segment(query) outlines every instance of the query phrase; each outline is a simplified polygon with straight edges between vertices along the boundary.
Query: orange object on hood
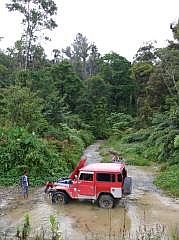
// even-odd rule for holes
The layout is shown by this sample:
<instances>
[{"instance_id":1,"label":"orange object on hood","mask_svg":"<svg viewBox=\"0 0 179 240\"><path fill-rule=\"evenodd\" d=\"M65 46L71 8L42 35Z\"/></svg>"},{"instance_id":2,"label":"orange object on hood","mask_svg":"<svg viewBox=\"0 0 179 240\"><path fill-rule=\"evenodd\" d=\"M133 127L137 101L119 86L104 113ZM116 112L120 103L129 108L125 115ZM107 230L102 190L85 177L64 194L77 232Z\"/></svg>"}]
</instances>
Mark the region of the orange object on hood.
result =
<instances>
[{"instance_id":1,"label":"orange object on hood","mask_svg":"<svg viewBox=\"0 0 179 240\"><path fill-rule=\"evenodd\" d=\"M84 167L85 164L87 159L86 157L85 157L81 159L76 167L70 175L69 178L73 180L75 177L76 174L77 176L79 172L79 168L80 170L83 166Z\"/></svg>"}]
</instances>

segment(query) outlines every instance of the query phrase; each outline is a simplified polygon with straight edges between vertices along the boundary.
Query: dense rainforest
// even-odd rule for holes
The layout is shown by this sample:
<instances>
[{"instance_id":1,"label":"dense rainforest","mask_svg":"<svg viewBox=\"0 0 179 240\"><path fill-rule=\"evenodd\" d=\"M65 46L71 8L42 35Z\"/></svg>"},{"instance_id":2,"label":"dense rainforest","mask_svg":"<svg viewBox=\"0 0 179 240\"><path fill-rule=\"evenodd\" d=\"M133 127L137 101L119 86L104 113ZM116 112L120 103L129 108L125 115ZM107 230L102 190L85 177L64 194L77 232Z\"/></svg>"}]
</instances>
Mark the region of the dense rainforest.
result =
<instances>
[{"instance_id":1,"label":"dense rainforest","mask_svg":"<svg viewBox=\"0 0 179 240\"><path fill-rule=\"evenodd\" d=\"M139 165L159 164L160 168L160 173L156 179L158 185L174 194L179 196L179 22L170 26L173 36L173 41L168 41L168 46L161 48L155 48L153 42L148 42L139 48L132 63L119 54L114 52L107 53L102 55L95 44L90 42L82 33L78 33L72 44L64 49L53 49L53 59L48 58L41 44L42 36L48 41L48 37L44 35L43 29L51 31L58 26L53 18L57 12L57 7L54 1L36 0L13 0L6 4L9 12L19 12L22 17L23 34L20 39L15 42L13 47L0 50L0 184L11 184L17 182L24 169L29 171L30 180L32 184L42 184L48 179L55 179L66 175L73 169L83 152L84 148L97 139L108 139L108 144L120 151L129 162Z\"/></svg>"}]
</instances>

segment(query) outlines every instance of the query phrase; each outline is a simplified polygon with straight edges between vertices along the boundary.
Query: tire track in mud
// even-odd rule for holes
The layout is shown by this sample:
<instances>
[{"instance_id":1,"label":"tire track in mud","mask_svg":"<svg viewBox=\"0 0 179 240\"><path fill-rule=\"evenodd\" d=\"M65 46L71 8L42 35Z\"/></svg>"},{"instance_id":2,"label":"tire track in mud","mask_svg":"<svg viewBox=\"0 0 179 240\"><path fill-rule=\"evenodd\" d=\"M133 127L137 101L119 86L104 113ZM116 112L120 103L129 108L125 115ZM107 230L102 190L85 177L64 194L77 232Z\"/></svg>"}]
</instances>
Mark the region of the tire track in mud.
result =
<instances>
[{"instance_id":1,"label":"tire track in mud","mask_svg":"<svg viewBox=\"0 0 179 240\"><path fill-rule=\"evenodd\" d=\"M37 188L31 192L28 200L23 200L17 191L13 191L8 193L8 198L6 199L7 195L0 194L0 232L7 232L11 235L15 233L17 226L21 224L23 221L25 213L29 212L32 228L39 230L42 226L46 229L49 228L49 216L54 215L56 216L62 230L65 239L73 240L76 239L85 239L86 234L98 232L106 234L109 231L119 231L124 226L124 214L126 214L125 219L125 224L126 230L131 230L135 232L138 227L142 224L149 224L149 225L158 223L165 224L171 231L175 226L179 225L179 200L166 197L163 193L156 188L153 183L153 179L156 172L154 168L144 167L127 166L128 174L133 178L133 191L131 195L122 200L118 206L110 211L110 212L104 209L100 209L96 204L92 204L88 202L74 201L64 206L56 206L51 204L50 199L44 195L43 188ZM87 156L87 163L100 162L102 158L99 153L100 141L90 146L84 151L84 155Z\"/></svg>"},{"instance_id":2,"label":"tire track in mud","mask_svg":"<svg viewBox=\"0 0 179 240\"><path fill-rule=\"evenodd\" d=\"M176 199L168 197L152 183L157 170L153 167L142 167L128 166L128 170L133 179L133 190L132 194L128 197L127 201L128 209L128 213L131 219L131 228L134 232L139 226L146 224L147 225L155 226L159 224L163 225L166 229L170 233L179 227L179 199Z\"/></svg>"},{"instance_id":3,"label":"tire track in mud","mask_svg":"<svg viewBox=\"0 0 179 240\"><path fill-rule=\"evenodd\" d=\"M78 230L78 225L84 221L82 219L88 216L91 209L92 205L88 203L84 203L85 207L84 211L79 214L81 206L79 202L72 203L65 209L66 206L62 207L60 210L58 206L52 205L50 200L44 193L44 188L39 188L29 191L29 200L24 200L20 194L20 188L0 188L0 234L5 232L10 236L14 235L17 229L17 227L21 225L24 219L25 214L28 213L30 217L32 229L33 228L37 230L44 226L49 229L49 215L56 215L59 221L62 228L64 228L64 233L68 227L68 234L75 235L79 238L83 239L83 235ZM100 162L102 158L99 154L98 150L100 143L98 143L90 146L84 151L84 155L88 157L88 163L93 162ZM84 226L85 230L89 229L87 224ZM79 215L79 218L75 217Z\"/></svg>"}]
</instances>

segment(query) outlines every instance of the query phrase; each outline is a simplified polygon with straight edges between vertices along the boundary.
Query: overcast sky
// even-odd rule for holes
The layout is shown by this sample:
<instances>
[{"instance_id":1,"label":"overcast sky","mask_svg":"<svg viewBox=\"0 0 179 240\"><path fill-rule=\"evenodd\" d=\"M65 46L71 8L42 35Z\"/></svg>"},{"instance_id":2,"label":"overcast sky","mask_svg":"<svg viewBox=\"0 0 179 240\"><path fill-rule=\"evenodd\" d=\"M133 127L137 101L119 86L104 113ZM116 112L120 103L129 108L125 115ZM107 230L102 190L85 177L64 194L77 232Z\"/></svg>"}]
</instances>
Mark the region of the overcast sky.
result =
<instances>
[{"instance_id":1,"label":"overcast sky","mask_svg":"<svg viewBox=\"0 0 179 240\"><path fill-rule=\"evenodd\" d=\"M125 57L131 61L137 50L143 43L143 42L157 40L159 46L164 46L167 39L172 39L172 35L169 26L171 22L175 22L179 17L179 0L54 0L58 6L58 15L55 19L59 27L49 35L52 40L50 43L44 45L48 56L53 48L61 49L72 43L77 33L79 32L86 36L89 42L94 42L102 54L114 51ZM10 0L0 0L0 36L4 37L0 43L0 48L3 49L12 46L15 41L19 39L22 31L21 18L18 14L13 13L9 13L5 7L5 3L10 2Z\"/></svg>"}]
</instances>

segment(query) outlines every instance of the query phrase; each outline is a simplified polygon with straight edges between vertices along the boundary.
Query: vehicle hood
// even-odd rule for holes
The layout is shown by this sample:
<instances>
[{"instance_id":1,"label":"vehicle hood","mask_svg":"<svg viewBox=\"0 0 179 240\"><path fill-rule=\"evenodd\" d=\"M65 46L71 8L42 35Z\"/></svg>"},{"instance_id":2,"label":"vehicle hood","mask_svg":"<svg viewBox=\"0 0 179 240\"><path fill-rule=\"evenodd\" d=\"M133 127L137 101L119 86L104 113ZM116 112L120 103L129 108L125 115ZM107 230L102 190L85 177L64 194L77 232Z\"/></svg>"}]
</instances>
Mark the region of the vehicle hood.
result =
<instances>
[{"instance_id":1,"label":"vehicle hood","mask_svg":"<svg viewBox=\"0 0 179 240\"><path fill-rule=\"evenodd\" d=\"M79 171L82 167L84 167L85 164L87 159L86 158L82 158L79 162L78 164L71 174L70 174L69 178L73 180L75 177L75 175L78 175Z\"/></svg>"}]
</instances>

